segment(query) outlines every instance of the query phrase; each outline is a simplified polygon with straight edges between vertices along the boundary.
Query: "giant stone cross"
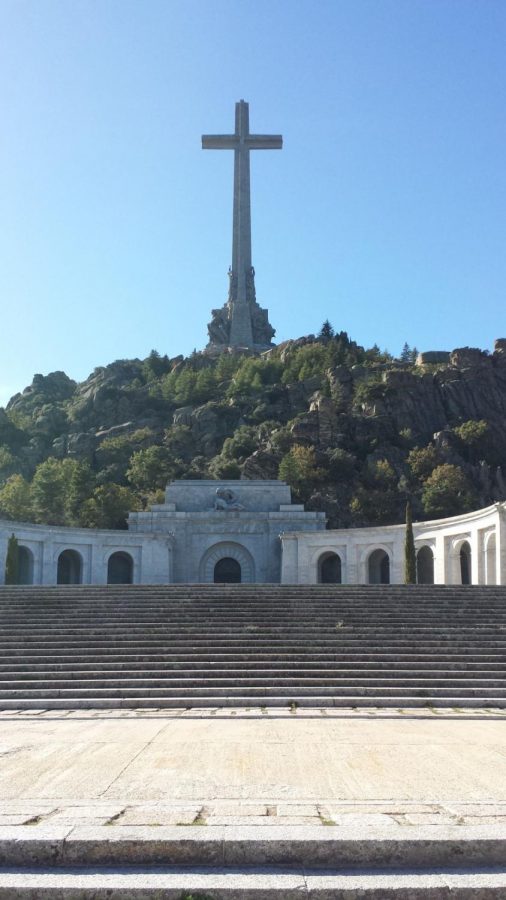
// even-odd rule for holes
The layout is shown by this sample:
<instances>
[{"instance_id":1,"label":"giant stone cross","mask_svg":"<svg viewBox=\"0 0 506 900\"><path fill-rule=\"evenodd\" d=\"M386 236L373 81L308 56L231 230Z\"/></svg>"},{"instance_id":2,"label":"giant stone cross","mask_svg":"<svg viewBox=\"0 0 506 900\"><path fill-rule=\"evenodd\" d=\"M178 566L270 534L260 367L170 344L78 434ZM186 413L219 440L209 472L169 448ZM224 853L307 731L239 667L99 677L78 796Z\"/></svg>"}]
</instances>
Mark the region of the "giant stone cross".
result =
<instances>
[{"instance_id":1,"label":"giant stone cross","mask_svg":"<svg viewBox=\"0 0 506 900\"><path fill-rule=\"evenodd\" d=\"M209 349L219 350L228 347L243 347L255 350L264 350L270 346L274 331L268 320L268 312L256 303L255 274L252 264L251 240L250 165L250 150L282 149L282 139L281 135L251 135L249 129L249 104L242 100L235 105L235 133L230 135L202 135L202 149L225 149L234 150L234 184L232 265L229 271L229 292L228 301L223 308L212 311L213 319L208 328L210 341Z\"/></svg>"}]
</instances>

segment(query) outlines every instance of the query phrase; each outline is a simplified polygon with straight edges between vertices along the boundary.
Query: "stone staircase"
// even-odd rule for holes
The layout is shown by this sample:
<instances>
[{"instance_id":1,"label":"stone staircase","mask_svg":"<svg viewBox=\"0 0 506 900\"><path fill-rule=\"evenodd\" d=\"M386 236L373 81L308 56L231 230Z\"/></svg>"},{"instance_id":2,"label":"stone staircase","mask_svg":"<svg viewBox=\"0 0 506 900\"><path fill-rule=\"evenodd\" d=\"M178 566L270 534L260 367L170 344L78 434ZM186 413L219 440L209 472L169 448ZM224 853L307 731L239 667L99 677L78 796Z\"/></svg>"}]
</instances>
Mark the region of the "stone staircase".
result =
<instances>
[{"instance_id":1,"label":"stone staircase","mask_svg":"<svg viewBox=\"0 0 506 900\"><path fill-rule=\"evenodd\" d=\"M339 827L319 830L304 828L169 828L121 829L121 835L104 835L91 828L46 828L41 836L28 826L15 836L0 839L0 900L167 900L356 900L503 900L506 895L506 873L504 865L504 835L493 828L445 827L440 834L431 826L407 828L399 834L394 827L381 830Z\"/></svg>"},{"instance_id":2,"label":"stone staircase","mask_svg":"<svg viewBox=\"0 0 506 900\"><path fill-rule=\"evenodd\" d=\"M0 709L14 709L263 706L360 707L506 707L506 587L382 586L172 585L142 586L0 587Z\"/></svg>"}]
</instances>

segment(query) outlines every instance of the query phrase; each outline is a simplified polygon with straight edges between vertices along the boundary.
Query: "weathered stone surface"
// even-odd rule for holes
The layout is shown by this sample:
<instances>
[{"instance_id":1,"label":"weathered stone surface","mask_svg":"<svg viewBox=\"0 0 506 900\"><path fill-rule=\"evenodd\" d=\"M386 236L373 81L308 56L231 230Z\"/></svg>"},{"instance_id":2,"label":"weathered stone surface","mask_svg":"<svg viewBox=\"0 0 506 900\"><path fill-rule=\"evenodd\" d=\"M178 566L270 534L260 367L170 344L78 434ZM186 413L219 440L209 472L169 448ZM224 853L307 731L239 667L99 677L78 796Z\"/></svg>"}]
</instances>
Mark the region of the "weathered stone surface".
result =
<instances>
[{"instance_id":1,"label":"weathered stone surface","mask_svg":"<svg viewBox=\"0 0 506 900\"><path fill-rule=\"evenodd\" d=\"M69 434L66 439L67 449L68 456L84 459L91 460L96 448L96 438L92 430L91 432L81 432Z\"/></svg>"},{"instance_id":2,"label":"weathered stone surface","mask_svg":"<svg viewBox=\"0 0 506 900\"><path fill-rule=\"evenodd\" d=\"M192 422L192 416L194 411L194 407L190 406L184 406L186 407L181 407L175 410L173 416L173 425L182 425L191 426Z\"/></svg>"},{"instance_id":3,"label":"weathered stone surface","mask_svg":"<svg viewBox=\"0 0 506 900\"><path fill-rule=\"evenodd\" d=\"M450 362L450 351L425 351L419 353L416 360L416 365L447 364Z\"/></svg>"},{"instance_id":4,"label":"weathered stone surface","mask_svg":"<svg viewBox=\"0 0 506 900\"><path fill-rule=\"evenodd\" d=\"M190 417L192 435L203 453L210 457L217 452L230 429L230 420L239 418L230 407L226 410L218 404L209 403L194 409Z\"/></svg>"},{"instance_id":5,"label":"weathered stone surface","mask_svg":"<svg viewBox=\"0 0 506 900\"><path fill-rule=\"evenodd\" d=\"M450 353L450 365L463 369L471 367L481 366L490 362L490 358L485 352L478 348L463 347L465 348L457 348Z\"/></svg>"},{"instance_id":6,"label":"weathered stone surface","mask_svg":"<svg viewBox=\"0 0 506 900\"><path fill-rule=\"evenodd\" d=\"M276 479L278 471L278 460L275 455L267 451L258 450L245 460L242 470L242 477L249 480Z\"/></svg>"}]
</instances>

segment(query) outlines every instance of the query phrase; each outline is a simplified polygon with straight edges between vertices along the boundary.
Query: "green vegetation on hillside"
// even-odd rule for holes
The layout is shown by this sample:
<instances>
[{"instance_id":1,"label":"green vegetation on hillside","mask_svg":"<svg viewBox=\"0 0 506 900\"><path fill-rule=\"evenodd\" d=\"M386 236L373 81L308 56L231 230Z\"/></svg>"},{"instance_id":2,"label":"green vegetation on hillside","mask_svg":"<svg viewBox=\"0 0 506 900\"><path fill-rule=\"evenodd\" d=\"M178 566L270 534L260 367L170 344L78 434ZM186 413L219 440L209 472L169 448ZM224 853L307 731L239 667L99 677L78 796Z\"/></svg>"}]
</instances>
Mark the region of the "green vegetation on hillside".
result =
<instances>
[{"instance_id":1,"label":"green vegetation on hillside","mask_svg":"<svg viewBox=\"0 0 506 900\"><path fill-rule=\"evenodd\" d=\"M287 342L260 356L232 353L213 358L203 353L171 359L154 351L144 360L121 360L95 370L86 381L78 385L62 372L34 376L32 385L11 399L5 410L0 409L0 516L6 519L92 527L125 527L126 513L162 500L164 486L170 479L227 478L283 478L290 483L295 500L327 513L331 528L403 522L407 500L411 503L414 518L454 515L506 497L505 477L501 467L506 461L506 360L502 354L456 351L447 366L416 367L416 351L406 344L398 360L376 347L365 349L326 322L318 335Z\"/></svg>"}]
</instances>

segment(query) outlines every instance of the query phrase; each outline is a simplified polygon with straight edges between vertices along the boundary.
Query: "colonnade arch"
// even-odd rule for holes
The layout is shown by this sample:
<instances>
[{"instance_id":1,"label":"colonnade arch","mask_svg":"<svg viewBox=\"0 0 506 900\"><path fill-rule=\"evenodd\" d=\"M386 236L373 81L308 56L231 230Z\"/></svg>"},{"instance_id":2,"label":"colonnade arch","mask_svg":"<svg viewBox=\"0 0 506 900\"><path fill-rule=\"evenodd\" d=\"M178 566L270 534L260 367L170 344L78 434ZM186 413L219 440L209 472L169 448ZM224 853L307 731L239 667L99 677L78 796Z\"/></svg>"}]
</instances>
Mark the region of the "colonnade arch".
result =
<instances>
[{"instance_id":1,"label":"colonnade arch","mask_svg":"<svg viewBox=\"0 0 506 900\"><path fill-rule=\"evenodd\" d=\"M318 560L317 567L318 583L325 584L342 584L342 563L340 555L331 551L327 551L320 556Z\"/></svg>"},{"instance_id":2,"label":"colonnade arch","mask_svg":"<svg viewBox=\"0 0 506 900\"><path fill-rule=\"evenodd\" d=\"M73 549L66 549L59 554L57 562L57 584L81 584L83 579L83 562L81 554L77 551Z\"/></svg>"},{"instance_id":3,"label":"colonnade arch","mask_svg":"<svg viewBox=\"0 0 506 900\"><path fill-rule=\"evenodd\" d=\"M131 555L124 551L115 551L109 556L107 564L107 584L133 584L133 573L134 563Z\"/></svg>"},{"instance_id":4,"label":"colonnade arch","mask_svg":"<svg viewBox=\"0 0 506 900\"><path fill-rule=\"evenodd\" d=\"M434 584L434 554L432 549L429 545L425 545L420 547L416 555L416 566L417 584Z\"/></svg>"},{"instance_id":5,"label":"colonnade arch","mask_svg":"<svg viewBox=\"0 0 506 900\"><path fill-rule=\"evenodd\" d=\"M22 585L32 585L34 578L34 556L31 550L27 547L23 545L19 545L18 550L18 583Z\"/></svg>"},{"instance_id":6,"label":"colonnade arch","mask_svg":"<svg viewBox=\"0 0 506 900\"><path fill-rule=\"evenodd\" d=\"M472 582L472 553L470 544L466 539L460 546L459 555L460 569L461 585L470 585Z\"/></svg>"},{"instance_id":7,"label":"colonnade arch","mask_svg":"<svg viewBox=\"0 0 506 900\"><path fill-rule=\"evenodd\" d=\"M367 575L369 584L390 584L390 556L383 548L377 548L370 553L367 562Z\"/></svg>"}]
</instances>

